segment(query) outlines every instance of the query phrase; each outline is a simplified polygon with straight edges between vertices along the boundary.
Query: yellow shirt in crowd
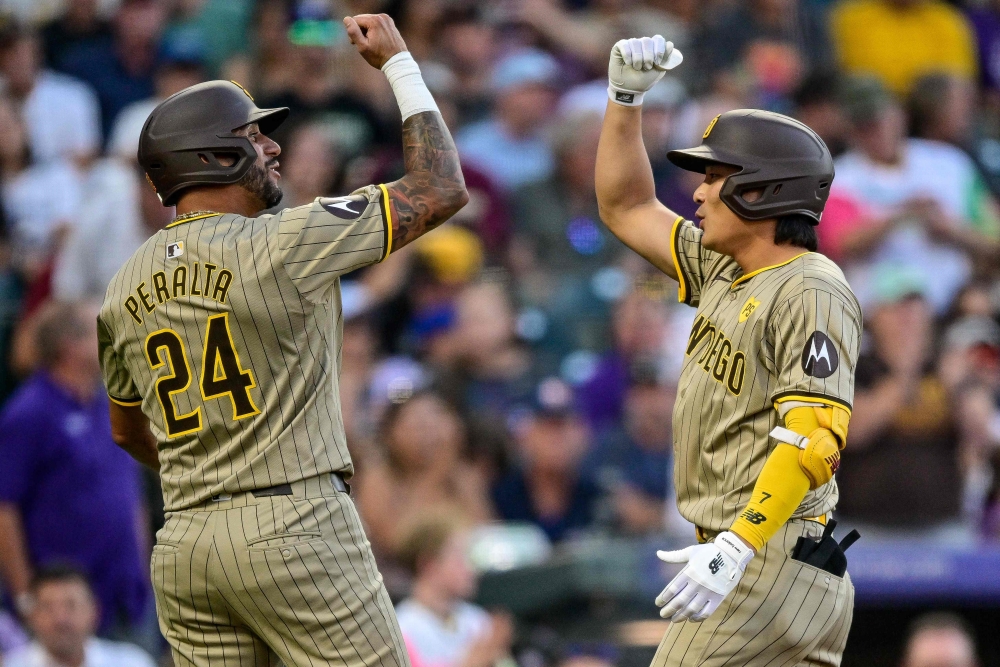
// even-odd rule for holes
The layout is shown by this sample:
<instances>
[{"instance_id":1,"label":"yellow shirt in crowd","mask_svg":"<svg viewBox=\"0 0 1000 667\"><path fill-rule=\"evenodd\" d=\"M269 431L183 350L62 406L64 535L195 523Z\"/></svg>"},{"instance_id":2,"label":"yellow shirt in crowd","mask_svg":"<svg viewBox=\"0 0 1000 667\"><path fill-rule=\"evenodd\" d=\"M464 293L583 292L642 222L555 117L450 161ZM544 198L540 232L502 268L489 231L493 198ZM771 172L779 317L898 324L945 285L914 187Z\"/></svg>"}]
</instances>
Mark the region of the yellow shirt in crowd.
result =
<instances>
[{"instance_id":1,"label":"yellow shirt in crowd","mask_svg":"<svg viewBox=\"0 0 1000 667\"><path fill-rule=\"evenodd\" d=\"M908 94L913 84L920 76L933 72L948 72L971 78L976 75L976 48L971 27L960 11L938 0L922 0L902 9L885 0L849 0L834 7L831 19L832 32L841 65L850 73L868 73L878 75L889 89L900 95Z\"/></svg>"}]
</instances>

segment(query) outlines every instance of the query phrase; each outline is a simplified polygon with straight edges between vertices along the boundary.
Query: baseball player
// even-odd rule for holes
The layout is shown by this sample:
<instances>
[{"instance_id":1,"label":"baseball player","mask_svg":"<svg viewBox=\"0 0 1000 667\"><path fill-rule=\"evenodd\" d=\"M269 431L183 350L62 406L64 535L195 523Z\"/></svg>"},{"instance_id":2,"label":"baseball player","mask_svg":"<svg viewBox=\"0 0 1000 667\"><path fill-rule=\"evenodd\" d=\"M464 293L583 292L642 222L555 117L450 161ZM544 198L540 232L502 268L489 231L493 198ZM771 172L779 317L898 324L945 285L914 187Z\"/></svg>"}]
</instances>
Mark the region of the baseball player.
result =
<instances>
[{"instance_id":1,"label":"baseball player","mask_svg":"<svg viewBox=\"0 0 1000 667\"><path fill-rule=\"evenodd\" d=\"M100 352L116 442L144 463L159 470L168 516L153 551L151 569L160 624L178 666L267 666L275 655L287 666L317 665L403 667L409 664L391 604L348 492L352 466L346 443L338 387L343 320L339 279L346 272L380 261L453 215L468 200L455 146L414 61L389 16L361 15L344 19L349 36L367 62L385 73L401 108L405 177L271 215L254 216L279 202L279 146L267 137L288 116L288 109L259 109L242 86L217 80L190 87L165 100L149 115L142 132L138 158L164 205L176 205L179 216L140 247L111 282L98 321Z\"/></svg>"},{"instance_id":2,"label":"baseball player","mask_svg":"<svg viewBox=\"0 0 1000 667\"><path fill-rule=\"evenodd\" d=\"M675 482L680 513L697 526L698 545L657 555L684 567L656 600L662 616L672 620L652 665L839 665L852 618L853 592L843 551L849 544L834 542L828 520L839 496L834 476L847 435L861 327L860 308L837 265L816 251L816 230L835 173L827 146L810 128L788 117L758 110L732 110L711 120L697 148L669 152L668 158L679 167L706 175L694 194L700 226L684 220L655 200L653 178L640 133L642 95L682 58L660 37L618 41L611 53L609 97L597 161L596 184L602 219L622 241L679 283L679 300L698 309L686 350L674 415Z\"/></svg>"}]
</instances>

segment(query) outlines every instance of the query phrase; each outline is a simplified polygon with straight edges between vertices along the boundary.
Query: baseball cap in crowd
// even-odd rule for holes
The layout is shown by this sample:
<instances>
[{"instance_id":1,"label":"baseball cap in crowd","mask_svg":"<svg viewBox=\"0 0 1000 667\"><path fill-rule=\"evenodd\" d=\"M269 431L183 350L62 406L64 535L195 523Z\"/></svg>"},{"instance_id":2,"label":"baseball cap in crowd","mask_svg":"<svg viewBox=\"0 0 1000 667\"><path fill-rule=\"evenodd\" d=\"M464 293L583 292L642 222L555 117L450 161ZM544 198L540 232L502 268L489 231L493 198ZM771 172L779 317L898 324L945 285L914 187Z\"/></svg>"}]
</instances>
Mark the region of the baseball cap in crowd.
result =
<instances>
[{"instance_id":1,"label":"baseball cap in crowd","mask_svg":"<svg viewBox=\"0 0 1000 667\"><path fill-rule=\"evenodd\" d=\"M944 338L944 346L948 349L966 349L982 346L996 349L1000 349L1000 324L991 318L984 316L967 316L958 320L947 329Z\"/></svg>"},{"instance_id":2,"label":"baseball cap in crowd","mask_svg":"<svg viewBox=\"0 0 1000 667\"><path fill-rule=\"evenodd\" d=\"M482 267L484 259L482 243L473 232L454 224L446 224L436 230L434 234L425 235L415 244L417 253L429 269L436 280L447 285L457 285L469 282L478 274Z\"/></svg>"},{"instance_id":3,"label":"baseball cap in crowd","mask_svg":"<svg viewBox=\"0 0 1000 667\"><path fill-rule=\"evenodd\" d=\"M864 310L875 308L900 302L908 298L917 297L927 298L929 286L927 278L919 268L913 265L891 262L883 262L851 276L851 286Z\"/></svg>"},{"instance_id":4,"label":"baseball cap in crowd","mask_svg":"<svg viewBox=\"0 0 1000 667\"><path fill-rule=\"evenodd\" d=\"M502 92L512 88L527 85L538 85L555 86L559 73L559 65L555 58L543 51L531 47L513 52L502 59L495 68L492 75L492 86L495 92Z\"/></svg>"},{"instance_id":5,"label":"baseball cap in crowd","mask_svg":"<svg viewBox=\"0 0 1000 667\"><path fill-rule=\"evenodd\" d=\"M532 412L537 416L543 418L559 419L568 417L576 413L573 391L568 384L556 377L547 377L540 382L536 389L532 404Z\"/></svg>"},{"instance_id":6,"label":"baseball cap in crowd","mask_svg":"<svg viewBox=\"0 0 1000 667\"><path fill-rule=\"evenodd\" d=\"M369 386L369 396L372 404L376 410L380 410L392 403L399 403L407 401L410 397L426 388L430 385L431 375L424 366L409 357L401 356L394 356L383 361L373 371Z\"/></svg>"},{"instance_id":7,"label":"baseball cap in crowd","mask_svg":"<svg viewBox=\"0 0 1000 667\"><path fill-rule=\"evenodd\" d=\"M875 121L888 108L898 103L892 94L877 77L870 75L850 76L842 82L838 97L842 108L850 123L855 126L865 126Z\"/></svg>"}]
</instances>

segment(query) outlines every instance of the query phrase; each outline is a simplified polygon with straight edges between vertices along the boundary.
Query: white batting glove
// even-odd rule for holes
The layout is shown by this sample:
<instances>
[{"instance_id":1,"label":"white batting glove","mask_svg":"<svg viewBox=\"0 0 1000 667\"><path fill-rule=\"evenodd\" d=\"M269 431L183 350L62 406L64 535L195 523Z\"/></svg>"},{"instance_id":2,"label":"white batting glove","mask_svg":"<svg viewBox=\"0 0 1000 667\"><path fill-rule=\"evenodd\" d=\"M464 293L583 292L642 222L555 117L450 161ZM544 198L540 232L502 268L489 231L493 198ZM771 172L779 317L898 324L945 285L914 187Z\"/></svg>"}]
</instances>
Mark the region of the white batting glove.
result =
<instances>
[{"instance_id":1,"label":"white batting glove","mask_svg":"<svg viewBox=\"0 0 1000 667\"><path fill-rule=\"evenodd\" d=\"M747 565L754 555L754 551L732 532L727 531L719 534L713 542L688 547L678 551L658 551L657 556L662 562L686 564L655 600L656 605L661 607L660 616L675 622L687 620L698 622L705 620L716 610L729 593L737 587Z\"/></svg>"},{"instance_id":2,"label":"white batting glove","mask_svg":"<svg viewBox=\"0 0 1000 667\"><path fill-rule=\"evenodd\" d=\"M683 55L660 35L649 37L635 38L619 40L612 49L609 64L609 99L624 106L636 106L641 105L644 93L653 87L663 76L666 71L679 65L683 59Z\"/></svg>"}]
</instances>

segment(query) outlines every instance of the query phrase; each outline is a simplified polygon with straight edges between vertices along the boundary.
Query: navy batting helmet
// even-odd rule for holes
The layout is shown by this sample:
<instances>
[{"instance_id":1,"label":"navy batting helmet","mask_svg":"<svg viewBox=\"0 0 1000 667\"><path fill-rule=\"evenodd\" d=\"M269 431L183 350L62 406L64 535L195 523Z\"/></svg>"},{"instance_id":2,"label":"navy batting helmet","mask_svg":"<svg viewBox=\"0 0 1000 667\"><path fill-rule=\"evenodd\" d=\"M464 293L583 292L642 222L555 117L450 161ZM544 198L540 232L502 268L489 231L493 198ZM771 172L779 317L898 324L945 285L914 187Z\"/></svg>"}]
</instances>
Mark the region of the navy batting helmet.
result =
<instances>
[{"instance_id":1,"label":"navy batting helmet","mask_svg":"<svg viewBox=\"0 0 1000 667\"><path fill-rule=\"evenodd\" d=\"M285 120L289 112L288 108L258 109L249 93L241 86L233 82L216 80L191 86L167 98L154 109L143 126L138 152L139 163L165 206L174 205L182 190L190 186L228 184L238 182L250 169L258 157L248 137L236 135L234 131L250 123L257 123L263 134L268 135ZM235 161L227 167L219 161L218 156L230 156Z\"/></svg>"},{"instance_id":2,"label":"navy batting helmet","mask_svg":"<svg viewBox=\"0 0 1000 667\"><path fill-rule=\"evenodd\" d=\"M713 119L704 133L702 144L695 148L670 151L667 158L682 169L702 173L710 163L736 166L740 171L728 177L720 193L720 198L737 215L747 220L761 220L792 214L801 214L818 223L829 194L830 185L834 177L833 159L825 143L814 131L804 124L787 116L762 110L742 109L727 112ZM763 195L751 202L744 200L742 194L751 190L761 190Z\"/></svg>"}]
</instances>

